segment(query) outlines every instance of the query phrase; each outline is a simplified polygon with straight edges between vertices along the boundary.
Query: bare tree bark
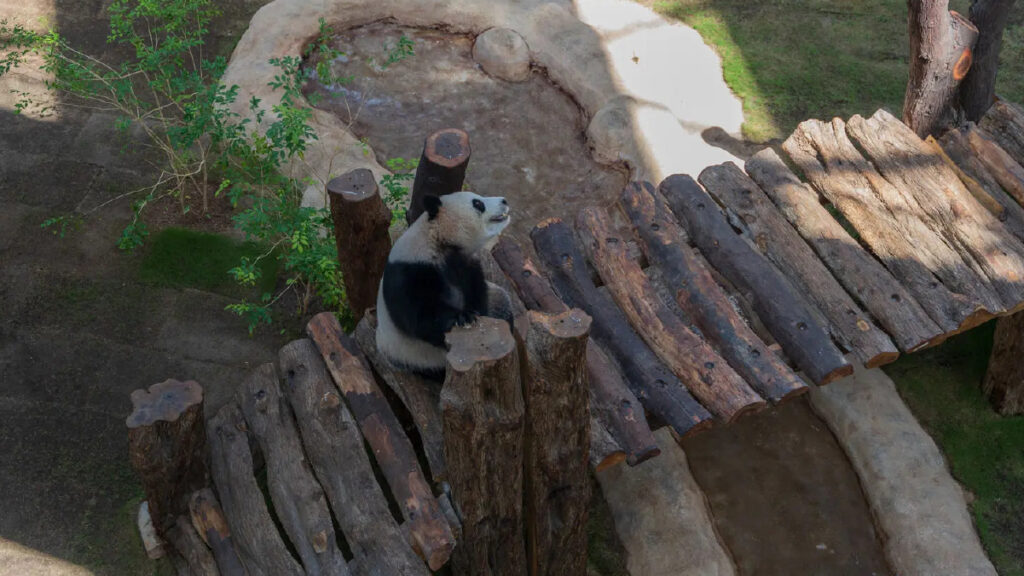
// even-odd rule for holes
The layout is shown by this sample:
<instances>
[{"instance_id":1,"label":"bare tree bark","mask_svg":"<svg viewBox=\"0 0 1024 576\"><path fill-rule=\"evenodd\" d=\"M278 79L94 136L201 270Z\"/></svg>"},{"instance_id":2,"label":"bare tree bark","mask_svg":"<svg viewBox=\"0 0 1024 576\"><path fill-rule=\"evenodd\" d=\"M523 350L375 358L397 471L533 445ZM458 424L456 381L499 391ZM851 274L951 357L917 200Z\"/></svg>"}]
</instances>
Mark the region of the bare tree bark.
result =
<instances>
[{"instance_id":1,"label":"bare tree bark","mask_svg":"<svg viewBox=\"0 0 1024 576\"><path fill-rule=\"evenodd\" d=\"M1010 11L1017 0L972 0L969 12L971 22L980 32L974 52L973 63L960 88L960 106L964 111L968 120L978 122L992 105L995 100L995 86L1003 33Z\"/></svg>"}]
</instances>

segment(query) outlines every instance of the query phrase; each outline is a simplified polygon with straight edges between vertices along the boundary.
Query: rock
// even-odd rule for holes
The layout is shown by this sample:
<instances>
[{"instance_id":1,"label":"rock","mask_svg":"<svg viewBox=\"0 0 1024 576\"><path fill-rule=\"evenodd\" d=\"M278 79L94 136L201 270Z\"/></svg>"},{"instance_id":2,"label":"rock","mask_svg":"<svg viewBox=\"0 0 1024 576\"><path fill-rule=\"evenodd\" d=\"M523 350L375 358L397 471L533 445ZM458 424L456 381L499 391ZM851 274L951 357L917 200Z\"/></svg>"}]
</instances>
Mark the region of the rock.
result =
<instances>
[{"instance_id":1,"label":"rock","mask_svg":"<svg viewBox=\"0 0 1024 576\"><path fill-rule=\"evenodd\" d=\"M626 95L610 99L591 119L586 132L588 141L597 160L609 164L625 162L630 168L642 165L636 142L633 116L634 100Z\"/></svg>"},{"instance_id":2,"label":"rock","mask_svg":"<svg viewBox=\"0 0 1024 576\"><path fill-rule=\"evenodd\" d=\"M473 47L473 57L487 73L500 79L512 82L521 82L529 79L531 62L529 48L523 38L516 31L505 28L491 28L478 36Z\"/></svg>"}]
</instances>

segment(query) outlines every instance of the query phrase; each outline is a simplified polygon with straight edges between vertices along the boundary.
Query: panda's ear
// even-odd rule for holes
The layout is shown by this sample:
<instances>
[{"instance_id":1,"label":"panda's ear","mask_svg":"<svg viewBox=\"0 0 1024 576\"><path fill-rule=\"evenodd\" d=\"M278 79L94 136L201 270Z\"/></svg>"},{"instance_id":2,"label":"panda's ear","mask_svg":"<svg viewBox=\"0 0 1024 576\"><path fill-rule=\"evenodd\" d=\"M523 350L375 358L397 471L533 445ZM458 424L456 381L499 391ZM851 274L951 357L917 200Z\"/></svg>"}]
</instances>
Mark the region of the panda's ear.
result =
<instances>
[{"instance_id":1,"label":"panda's ear","mask_svg":"<svg viewBox=\"0 0 1024 576\"><path fill-rule=\"evenodd\" d=\"M428 220L433 220L438 215L442 202L439 196L431 195L426 195L423 199L424 207L428 215Z\"/></svg>"}]
</instances>

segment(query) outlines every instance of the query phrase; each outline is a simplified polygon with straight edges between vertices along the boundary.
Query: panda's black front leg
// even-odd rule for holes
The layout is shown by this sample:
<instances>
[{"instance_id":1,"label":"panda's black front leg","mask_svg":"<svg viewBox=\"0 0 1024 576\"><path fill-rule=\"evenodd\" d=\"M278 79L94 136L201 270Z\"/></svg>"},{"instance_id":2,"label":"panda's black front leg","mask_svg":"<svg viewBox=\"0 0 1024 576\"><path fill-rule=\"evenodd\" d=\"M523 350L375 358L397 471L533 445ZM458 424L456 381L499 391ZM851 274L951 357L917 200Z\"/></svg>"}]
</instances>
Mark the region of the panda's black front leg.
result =
<instances>
[{"instance_id":1,"label":"panda's black front leg","mask_svg":"<svg viewBox=\"0 0 1024 576\"><path fill-rule=\"evenodd\" d=\"M455 327L467 326L476 320L477 316L474 312L467 310L449 309L448 313L445 314L441 322L443 332L446 333Z\"/></svg>"}]
</instances>

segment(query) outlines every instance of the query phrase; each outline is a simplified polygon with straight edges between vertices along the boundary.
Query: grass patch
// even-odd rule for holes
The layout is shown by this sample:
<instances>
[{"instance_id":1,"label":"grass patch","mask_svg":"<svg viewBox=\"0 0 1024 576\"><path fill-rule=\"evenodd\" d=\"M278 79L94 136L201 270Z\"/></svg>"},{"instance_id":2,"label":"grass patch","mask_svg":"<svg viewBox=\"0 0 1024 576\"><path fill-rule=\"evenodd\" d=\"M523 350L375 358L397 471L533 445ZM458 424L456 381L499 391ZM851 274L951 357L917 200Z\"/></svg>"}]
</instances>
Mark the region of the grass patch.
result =
<instances>
[{"instance_id":1,"label":"grass patch","mask_svg":"<svg viewBox=\"0 0 1024 576\"><path fill-rule=\"evenodd\" d=\"M229 273L230 269L238 266L242 258L254 259L266 251L265 247L252 242L241 242L225 236L177 228L167 228L155 234L141 265L140 274L143 281L162 286L173 287L188 287L235 296L240 292L240 288ZM268 257L261 261L259 269L261 273L257 287L261 293L272 292L276 283L279 263L275 257Z\"/></svg>"},{"instance_id":2,"label":"grass patch","mask_svg":"<svg viewBox=\"0 0 1024 576\"><path fill-rule=\"evenodd\" d=\"M907 8L904 0L869 0L858 2L839 0L640 0L659 12L693 27L722 56L724 80L743 102L744 116L743 134L748 139L758 141L787 137L799 122L810 118L829 119L836 116L869 115L882 106L896 112L901 111L908 70ZM1018 102L1024 99L1024 24L1012 16L1004 42L997 92ZM950 7L966 14L969 0L953 0Z\"/></svg>"},{"instance_id":3,"label":"grass patch","mask_svg":"<svg viewBox=\"0 0 1024 576\"><path fill-rule=\"evenodd\" d=\"M950 340L939 347L919 354L905 356L884 370L895 382L900 393L917 418L945 453L954 476L975 496L971 510L985 549L1002 576L1024 576L1024 417L1001 417L993 411L981 391L980 384L984 376L991 347L994 322L984 326Z\"/></svg>"}]
</instances>

